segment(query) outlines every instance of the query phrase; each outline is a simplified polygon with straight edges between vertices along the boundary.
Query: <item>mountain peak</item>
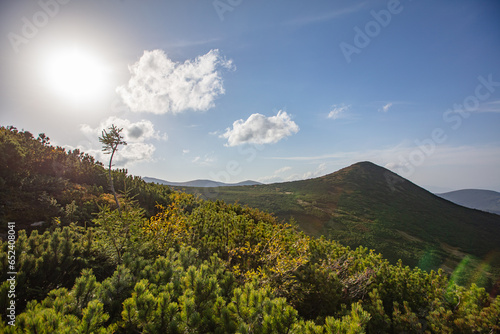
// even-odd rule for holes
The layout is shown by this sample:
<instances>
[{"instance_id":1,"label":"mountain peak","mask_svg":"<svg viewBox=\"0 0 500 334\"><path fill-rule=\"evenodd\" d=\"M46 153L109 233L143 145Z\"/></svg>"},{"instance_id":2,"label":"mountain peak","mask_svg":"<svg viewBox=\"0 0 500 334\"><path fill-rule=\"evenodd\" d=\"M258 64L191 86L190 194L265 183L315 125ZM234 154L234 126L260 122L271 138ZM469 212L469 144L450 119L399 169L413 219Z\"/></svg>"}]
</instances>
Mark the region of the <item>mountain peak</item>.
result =
<instances>
[{"instance_id":1,"label":"mountain peak","mask_svg":"<svg viewBox=\"0 0 500 334\"><path fill-rule=\"evenodd\" d=\"M363 161L361 162L355 163L348 167L345 168L348 169L360 169L366 171L383 173L388 172L393 173L387 169L372 162L368 161Z\"/></svg>"},{"instance_id":2,"label":"mountain peak","mask_svg":"<svg viewBox=\"0 0 500 334\"><path fill-rule=\"evenodd\" d=\"M381 167L369 161L360 161L362 162L353 163L355 164L351 165L352 166L369 167Z\"/></svg>"},{"instance_id":3,"label":"mountain peak","mask_svg":"<svg viewBox=\"0 0 500 334\"><path fill-rule=\"evenodd\" d=\"M328 174L329 175L351 173L360 173L358 172L367 173L381 173L388 172L392 173L392 172L383 167L380 166L373 163L369 161L361 161L363 162L358 162L351 165L347 167L341 169L335 172Z\"/></svg>"},{"instance_id":4,"label":"mountain peak","mask_svg":"<svg viewBox=\"0 0 500 334\"><path fill-rule=\"evenodd\" d=\"M426 269L435 269L442 264L457 263L461 260L452 249L457 249L464 254L471 254L477 257L485 256L500 243L500 216L459 206L435 195L404 178L385 168L368 161L361 161L331 174L305 180L248 187L219 188L213 198L244 204L272 212L280 219L287 220L292 216L306 233L317 235L326 235L353 247L361 245L375 249L391 260L403 259L404 263Z\"/></svg>"},{"instance_id":5,"label":"mountain peak","mask_svg":"<svg viewBox=\"0 0 500 334\"><path fill-rule=\"evenodd\" d=\"M368 161L363 161L351 165L333 173L323 176L323 178L335 183L343 183L350 184L357 187L372 186L376 185L380 190L384 190L390 192L402 192L410 190L409 187L415 189L426 191L395 173L385 168Z\"/></svg>"}]
</instances>

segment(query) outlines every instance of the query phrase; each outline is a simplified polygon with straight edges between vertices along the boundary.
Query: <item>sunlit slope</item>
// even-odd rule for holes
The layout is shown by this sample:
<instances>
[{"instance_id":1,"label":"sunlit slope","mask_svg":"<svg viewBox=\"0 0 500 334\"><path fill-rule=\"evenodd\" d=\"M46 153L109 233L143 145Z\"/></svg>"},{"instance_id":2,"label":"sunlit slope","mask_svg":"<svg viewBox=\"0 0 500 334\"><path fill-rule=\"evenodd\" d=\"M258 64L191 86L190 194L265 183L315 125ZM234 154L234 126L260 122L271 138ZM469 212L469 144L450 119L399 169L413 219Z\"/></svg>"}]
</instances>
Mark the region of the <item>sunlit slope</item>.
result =
<instances>
[{"instance_id":1,"label":"sunlit slope","mask_svg":"<svg viewBox=\"0 0 500 334\"><path fill-rule=\"evenodd\" d=\"M292 216L304 231L313 235L325 235L351 246L363 245L374 249L393 261L401 258L407 265L418 265L425 269L441 267L447 269L452 268L467 255L473 255L479 259L484 259L495 266L499 266L500 230L500 216L462 207L436 196L422 188L386 169L369 162L361 162L325 176L307 180L267 185L236 187L224 187L210 190L186 189L191 192L198 192L207 198L220 199L230 202L237 202L272 212L279 218L288 220Z\"/></svg>"}]
</instances>

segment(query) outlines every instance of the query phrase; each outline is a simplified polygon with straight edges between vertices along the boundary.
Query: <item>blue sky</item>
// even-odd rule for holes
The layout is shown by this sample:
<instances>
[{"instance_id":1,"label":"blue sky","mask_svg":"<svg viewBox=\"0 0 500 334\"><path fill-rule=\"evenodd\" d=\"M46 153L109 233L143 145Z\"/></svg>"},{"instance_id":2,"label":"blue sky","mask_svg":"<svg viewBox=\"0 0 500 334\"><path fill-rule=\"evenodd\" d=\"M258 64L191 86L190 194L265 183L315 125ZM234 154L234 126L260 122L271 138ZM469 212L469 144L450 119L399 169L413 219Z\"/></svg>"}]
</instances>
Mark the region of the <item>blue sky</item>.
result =
<instances>
[{"instance_id":1,"label":"blue sky","mask_svg":"<svg viewBox=\"0 0 500 334\"><path fill-rule=\"evenodd\" d=\"M101 130L113 123L123 128L128 145L121 150L115 166L128 168L131 174L180 181L208 179L232 183L250 179L267 183L310 178L330 173L354 163L367 160L388 168L432 191L480 188L500 191L500 5L499 1L429 1L425 0L353 1L146 0L41 0L25 2L15 1L0 3L0 124L49 135L53 144L85 150L104 162L97 139Z\"/></svg>"}]
</instances>

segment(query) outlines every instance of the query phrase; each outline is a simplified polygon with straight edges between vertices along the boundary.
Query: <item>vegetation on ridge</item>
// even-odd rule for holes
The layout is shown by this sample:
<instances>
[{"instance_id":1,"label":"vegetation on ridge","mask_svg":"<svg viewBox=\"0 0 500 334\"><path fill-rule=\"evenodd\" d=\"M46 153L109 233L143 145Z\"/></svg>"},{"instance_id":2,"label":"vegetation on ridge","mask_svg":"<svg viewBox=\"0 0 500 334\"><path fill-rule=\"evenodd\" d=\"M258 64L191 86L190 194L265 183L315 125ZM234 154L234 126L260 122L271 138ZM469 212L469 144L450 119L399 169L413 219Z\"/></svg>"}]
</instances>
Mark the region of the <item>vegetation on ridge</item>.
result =
<instances>
[{"instance_id":1,"label":"vegetation on ridge","mask_svg":"<svg viewBox=\"0 0 500 334\"><path fill-rule=\"evenodd\" d=\"M432 333L477 331L482 332L500 332L500 296L492 300L485 290L474 285L467 289L450 282L442 271L429 273L398 264L391 265L379 255L362 248L353 250L322 238L308 237L289 224L279 224L275 218L258 210L222 202L204 201L183 193L172 193L170 204L149 220L142 217L142 210L132 203L124 203L122 220L116 210L105 209L94 219L95 227L80 227L73 225L39 234L36 230L28 237L24 231L19 232L16 249L22 256L17 257L18 285L26 288L16 290L19 312L15 326L9 326L5 314L9 285L4 276L0 292L2 316L1 331L7 333L76 331L80 332L125 333L141 332L156 333L330 333L427 332ZM7 272L7 243L2 243L0 258L3 273Z\"/></svg>"},{"instance_id":2,"label":"vegetation on ridge","mask_svg":"<svg viewBox=\"0 0 500 334\"><path fill-rule=\"evenodd\" d=\"M153 215L147 213L143 204L127 195L120 196L122 215L113 207L114 201L102 202L92 218L79 224L56 221L45 232L17 230L16 253L16 317L12 327L7 312L10 284L7 280L9 246L7 242L0 243L0 264L2 279L0 289L0 332L11 333L269 333L401 333L500 332L500 297L493 298L483 289L473 284L469 287L459 286L441 270L428 272L399 263L391 264L380 255L362 247L352 249L331 240L309 236L299 230L295 221L281 222L271 214L252 208L220 201L207 201L185 193L170 191L159 196L162 201ZM19 169L12 174L20 179L33 169ZM146 188L131 191L145 198ZM75 186L67 177L58 176L70 186ZM34 147L40 147L40 141L30 137ZM36 183L43 174L31 174ZM5 151L5 134L0 149ZM105 171L98 163L95 170Z\"/></svg>"},{"instance_id":3,"label":"vegetation on ridge","mask_svg":"<svg viewBox=\"0 0 500 334\"><path fill-rule=\"evenodd\" d=\"M76 222L80 224L90 223L94 213L99 212L99 205L116 206L113 196L110 192L106 168L91 156L77 149L71 150L50 145L50 138L41 133L36 139L29 131L20 131L13 127L0 127L0 235L5 235L7 221L14 221L18 228L34 229L29 224L42 221L49 225L54 218L65 224ZM170 188L144 182L141 178L128 175L125 169L111 171L117 193L127 193L135 198L145 210L148 217L156 213L155 203L166 204Z\"/></svg>"},{"instance_id":4,"label":"vegetation on ridge","mask_svg":"<svg viewBox=\"0 0 500 334\"><path fill-rule=\"evenodd\" d=\"M386 169L369 162L361 162L331 174L307 180L243 187L219 187L209 192L205 189L185 188L186 192L198 194L208 198L240 203L274 213L280 219L286 220L292 217L298 222L300 228L310 235L325 236L354 248L361 245L380 252L394 264L401 259L405 265L416 266L427 271L442 268L450 274L462 263L470 274L460 277L461 284L477 283L491 288L500 277L500 216L458 206L434 195Z\"/></svg>"}]
</instances>

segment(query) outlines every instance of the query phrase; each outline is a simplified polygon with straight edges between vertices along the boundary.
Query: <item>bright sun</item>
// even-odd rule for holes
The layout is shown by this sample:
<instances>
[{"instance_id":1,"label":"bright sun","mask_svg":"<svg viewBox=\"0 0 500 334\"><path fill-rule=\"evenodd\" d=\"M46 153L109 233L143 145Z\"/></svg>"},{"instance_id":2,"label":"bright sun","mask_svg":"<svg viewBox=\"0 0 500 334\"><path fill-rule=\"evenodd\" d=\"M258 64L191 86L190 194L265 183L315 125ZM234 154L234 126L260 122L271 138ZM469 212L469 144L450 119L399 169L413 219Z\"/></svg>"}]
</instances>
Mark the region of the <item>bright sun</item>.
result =
<instances>
[{"instance_id":1,"label":"bright sun","mask_svg":"<svg viewBox=\"0 0 500 334\"><path fill-rule=\"evenodd\" d=\"M91 53L73 46L72 48L64 49L54 52L48 56L43 65L44 71L44 75L51 90L66 99L76 102L91 102L97 100L103 93L108 81L108 75L105 67L96 56Z\"/></svg>"}]
</instances>

